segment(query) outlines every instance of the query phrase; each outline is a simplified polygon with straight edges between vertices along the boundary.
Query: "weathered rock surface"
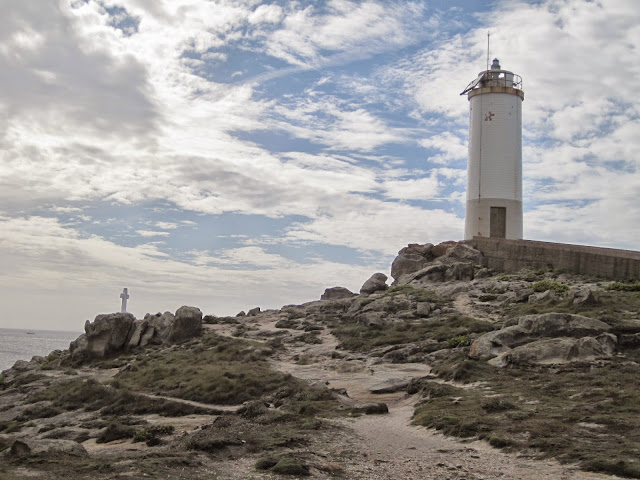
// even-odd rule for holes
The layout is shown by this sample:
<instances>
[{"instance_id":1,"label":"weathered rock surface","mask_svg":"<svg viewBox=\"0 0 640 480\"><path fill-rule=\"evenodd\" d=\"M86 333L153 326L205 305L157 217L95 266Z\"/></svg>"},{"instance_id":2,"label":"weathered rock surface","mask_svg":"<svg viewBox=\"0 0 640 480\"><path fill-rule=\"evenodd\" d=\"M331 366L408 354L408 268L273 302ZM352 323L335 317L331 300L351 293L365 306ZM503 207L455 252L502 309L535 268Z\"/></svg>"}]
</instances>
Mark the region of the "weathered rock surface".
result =
<instances>
[{"instance_id":1,"label":"weathered rock surface","mask_svg":"<svg viewBox=\"0 0 640 480\"><path fill-rule=\"evenodd\" d=\"M597 305L599 302L597 295L593 289L588 287L584 288L578 287L570 290L568 297L570 302L577 305Z\"/></svg>"},{"instance_id":2,"label":"weathered rock surface","mask_svg":"<svg viewBox=\"0 0 640 480\"><path fill-rule=\"evenodd\" d=\"M363 284L360 290L360 294L371 294L377 292L386 290L388 287L386 283L388 277L383 273L375 273Z\"/></svg>"},{"instance_id":3,"label":"weathered rock surface","mask_svg":"<svg viewBox=\"0 0 640 480\"><path fill-rule=\"evenodd\" d=\"M399 251L397 256L392 263L391 271L391 275L394 280L394 285L400 282L404 276L415 272L423 268L435 258L432 252L433 245L429 243L424 245L414 244L410 244Z\"/></svg>"},{"instance_id":4,"label":"weathered rock surface","mask_svg":"<svg viewBox=\"0 0 640 480\"><path fill-rule=\"evenodd\" d=\"M354 297L355 294L346 288L337 286L335 287L327 288L321 296L321 300L335 300Z\"/></svg>"},{"instance_id":5,"label":"weathered rock surface","mask_svg":"<svg viewBox=\"0 0 640 480\"><path fill-rule=\"evenodd\" d=\"M565 337L541 339L515 348L490 361L490 363L498 366L515 365L557 364L575 361L588 361L611 356L615 352L616 337L606 333L596 337L583 337L578 339Z\"/></svg>"},{"instance_id":6,"label":"weathered rock surface","mask_svg":"<svg viewBox=\"0 0 640 480\"><path fill-rule=\"evenodd\" d=\"M144 319L148 322L147 327L142 334L138 346L144 347L150 344L153 345L158 345L163 343L171 330L175 317L171 312L165 312L162 314L158 312L155 315L147 314Z\"/></svg>"},{"instance_id":7,"label":"weathered rock surface","mask_svg":"<svg viewBox=\"0 0 640 480\"><path fill-rule=\"evenodd\" d=\"M479 265L482 263L482 259L483 255L480 251L474 248L469 245L462 243L456 243L453 247L449 249L445 255L446 259L451 259L459 261L471 262L472 264Z\"/></svg>"},{"instance_id":8,"label":"weathered rock surface","mask_svg":"<svg viewBox=\"0 0 640 480\"><path fill-rule=\"evenodd\" d=\"M85 334L81 335L78 339L71 343L70 348L73 360L87 360L93 358L102 358L123 349L129 336L129 332L136 318L131 313L113 313L111 314L104 314L96 316L94 322L85 322Z\"/></svg>"},{"instance_id":9,"label":"weathered rock surface","mask_svg":"<svg viewBox=\"0 0 640 480\"><path fill-rule=\"evenodd\" d=\"M406 390L408 386L413 379L412 377L404 377L402 378L390 379L384 382L374 385L369 388L369 392L373 394L379 394L394 393L400 391Z\"/></svg>"},{"instance_id":10,"label":"weathered rock surface","mask_svg":"<svg viewBox=\"0 0 640 480\"><path fill-rule=\"evenodd\" d=\"M180 342L198 336L202 333L202 312L197 308L184 306L179 308L175 315L169 312L145 315L144 320L136 320L131 313L118 313L98 315L93 322L86 321L85 326L85 332L70 344L71 357L74 362L79 363L101 358L147 345L157 345L167 342Z\"/></svg>"},{"instance_id":11,"label":"weathered rock surface","mask_svg":"<svg viewBox=\"0 0 640 480\"><path fill-rule=\"evenodd\" d=\"M202 335L202 313L198 308L194 307L182 306L176 312L174 321L171 329L167 337L168 342L180 342Z\"/></svg>"},{"instance_id":12,"label":"weathered rock surface","mask_svg":"<svg viewBox=\"0 0 640 480\"><path fill-rule=\"evenodd\" d=\"M533 294L528 297L528 302L531 303L537 303L546 301L551 300L556 298L556 292L553 290L546 290L548 291Z\"/></svg>"},{"instance_id":13,"label":"weathered rock surface","mask_svg":"<svg viewBox=\"0 0 640 480\"><path fill-rule=\"evenodd\" d=\"M411 244L400 251L393 264L392 269L393 284L423 284L454 281L469 281L474 279L474 272L481 265L483 256L481 252L470 246L463 243L453 242L445 242L434 247L430 244L422 245Z\"/></svg>"},{"instance_id":14,"label":"weathered rock surface","mask_svg":"<svg viewBox=\"0 0 640 480\"><path fill-rule=\"evenodd\" d=\"M255 307L249 310L248 311L246 315L249 316L254 316L258 315L261 311L260 307Z\"/></svg>"},{"instance_id":15,"label":"weathered rock surface","mask_svg":"<svg viewBox=\"0 0 640 480\"><path fill-rule=\"evenodd\" d=\"M609 325L596 319L577 315L557 313L549 313L538 315L528 315L520 318L517 325L505 327L499 330L485 334L474 341L469 354L471 358L487 360L500 356L493 364L504 365L511 363L547 363L573 361L590 357L610 356L615 349L616 341L615 336L606 334L610 329ZM583 338L599 338L597 346L592 342Z\"/></svg>"},{"instance_id":16,"label":"weathered rock surface","mask_svg":"<svg viewBox=\"0 0 640 480\"><path fill-rule=\"evenodd\" d=\"M434 246L431 250L432 254L436 257L444 256L453 248L459 243L455 241L446 241Z\"/></svg>"}]
</instances>

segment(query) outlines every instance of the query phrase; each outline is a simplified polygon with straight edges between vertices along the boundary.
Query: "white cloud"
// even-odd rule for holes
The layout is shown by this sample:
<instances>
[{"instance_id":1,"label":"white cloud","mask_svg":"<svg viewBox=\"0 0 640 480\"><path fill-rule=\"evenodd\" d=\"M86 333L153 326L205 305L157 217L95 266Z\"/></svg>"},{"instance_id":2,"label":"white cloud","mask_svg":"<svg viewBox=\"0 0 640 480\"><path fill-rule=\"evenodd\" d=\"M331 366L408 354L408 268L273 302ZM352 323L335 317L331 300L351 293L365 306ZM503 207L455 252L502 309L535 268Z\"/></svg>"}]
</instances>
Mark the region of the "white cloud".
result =
<instances>
[{"instance_id":1,"label":"white cloud","mask_svg":"<svg viewBox=\"0 0 640 480\"><path fill-rule=\"evenodd\" d=\"M441 186L436 175L432 175L428 177L418 178L413 178L402 180L392 180L384 182L382 185L386 197L391 198L405 200L427 200L436 198L439 194L441 190Z\"/></svg>"},{"instance_id":2,"label":"white cloud","mask_svg":"<svg viewBox=\"0 0 640 480\"><path fill-rule=\"evenodd\" d=\"M335 61L345 62L415 43L437 25L435 18L426 23L418 21L424 11L424 5L418 2L389 2L385 3L374 1L353 2L346 0L331 0L327 2L326 14L319 14L312 5L302 9L294 8L287 12L282 28L275 31L267 38L267 52L292 64L307 67L311 66L316 67L324 63ZM325 58L324 51L329 52L329 58Z\"/></svg>"},{"instance_id":3,"label":"white cloud","mask_svg":"<svg viewBox=\"0 0 640 480\"><path fill-rule=\"evenodd\" d=\"M173 230L178 228L178 224L173 222L157 221L159 222L155 222L155 226L164 230Z\"/></svg>"},{"instance_id":4,"label":"white cloud","mask_svg":"<svg viewBox=\"0 0 640 480\"><path fill-rule=\"evenodd\" d=\"M136 230L136 233L141 236L144 237L169 236L170 234L169 232L163 231L138 230Z\"/></svg>"},{"instance_id":5,"label":"white cloud","mask_svg":"<svg viewBox=\"0 0 640 480\"><path fill-rule=\"evenodd\" d=\"M283 16L283 11L281 7L275 4L267 5L262 4L257 7L254 11L249 14L248 18L248 22L251 24L264 23L279 23Z\"/></svg>"}]
</instances>

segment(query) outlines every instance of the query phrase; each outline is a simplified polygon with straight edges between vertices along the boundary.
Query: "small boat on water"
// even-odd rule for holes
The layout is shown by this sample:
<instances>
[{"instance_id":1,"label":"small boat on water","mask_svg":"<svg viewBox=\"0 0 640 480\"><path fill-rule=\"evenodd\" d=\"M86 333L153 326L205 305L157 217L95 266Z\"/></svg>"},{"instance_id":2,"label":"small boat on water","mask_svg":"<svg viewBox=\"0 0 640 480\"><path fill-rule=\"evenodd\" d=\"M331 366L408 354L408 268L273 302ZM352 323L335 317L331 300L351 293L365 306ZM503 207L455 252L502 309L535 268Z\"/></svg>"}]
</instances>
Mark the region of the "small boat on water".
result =
<instances>
[{"instance_id":1,"label":"small boat on water","mask_svg":"<svg viewBox=\"0 0 640 480\"><path fill-rule=\"evenodd\" d=\"M30 331L26 331L26 334L32 335L36 333L37 332L33 331L29 330Z\"/></svg>"}]
</instances>

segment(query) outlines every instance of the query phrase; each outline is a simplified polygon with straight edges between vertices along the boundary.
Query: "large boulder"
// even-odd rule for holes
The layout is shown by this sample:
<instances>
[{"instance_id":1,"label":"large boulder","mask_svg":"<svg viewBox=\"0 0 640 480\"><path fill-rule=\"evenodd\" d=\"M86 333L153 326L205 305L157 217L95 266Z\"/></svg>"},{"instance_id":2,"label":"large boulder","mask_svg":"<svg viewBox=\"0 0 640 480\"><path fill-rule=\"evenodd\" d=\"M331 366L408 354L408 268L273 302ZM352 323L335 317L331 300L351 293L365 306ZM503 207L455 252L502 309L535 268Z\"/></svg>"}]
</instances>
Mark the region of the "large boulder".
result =
<instances>
[{"instance_id":1,"label":"large boulder","mask_svg":"<svg viewBox=\"0 0 640 480\"><path fill-rule=\"evenodd\" d=\"M385 291L388 287L386 283L388 277L383 273L375 273L363 284L360 290L360 294L371 294L380 291Z\"/></svg>"},{"instance_id":2,"label":"large boulder","mask_svg":"<svg viewBox=\"0 0 640 480\"><path fill-rule=\"evenodd\" d=\"M489 332L476 339L472 344L470 348L469 356L475 359L488 360L508 351L517 346L525 344L531 341L532 337L526 333L523 329L518 326L509 326L496 331Z\"/></svg>"},{"instance_id":3,"label":"large boulder","mask_svg":"<svg viewBox=\"0 0 640 480\"><path fill-rule=\"evenodd\" d=\"M589 361L597 359L610 357L615 350L616 342L615 336L607 333L596 337L568 338L570 337L546 338L517 347L490 362L500 366L517 365L559 364L574 361Z\"/></svg>"},{"instance_id":4,"label":"large boulder","mask_svg":"<svg viewBox=\"0 0 640 480\"><path fill-rule=\"evenodd\" d=\"M362 312L373 311L377 311L391 313L396 313L405 310L412 310L412 302L404 295L400 295L396 296L386 296L379 298L368 304L362 308Z\"/></svg>"},{"instance_id":5,"label":"large boulder","mask_svg":"<svg viewBox=\"0 0 640 480\"><path fill-rule=\"evenodd\" d=\"M147 329L148 325L148 320L145 319L141 320L135 320L132 327L129 338L127 342L126 349L128 350L139 346L142 336Z\"/></svg>"},{"instance_id":6,"label":"large boulder","mask_svg":"<svg viewBox=\"0 0 640 480\"><path fill-rule=\"evenodd\" d=\"M335 287L327 288L321 296L321 300L336 300L353 297L355 294L346 288L337 286Z\"/></svg>"},{"instance_id":7,"label":"large boulder","mask_svg":"<svg viewBox=\"0 0 640 480\"><path fill-rule=\"evenodd\" d=\"M473 264L469 263L459 262L454 263L450 264L445 272L445 276L444 277L445 281L468 281L473 280L474 276L474 268Z\"/></svg>"},{"instance_id":8,"label":"large boulder","mask_svg":"<svg viewBox=\"0 0 640 480\"><path fill-rule=\"evenodd\" d=\"M202 313L199 308L194 307L182 306L176 312L174 321L171 330L168 335L167 340L169 342L180 342L202 335Z\"/></svg>"},{"instance_id":9,"label":"large boulder","mask_svg":"<svg viewBox=\"0 0 640 480\"><path fill-rule=\"evenodd\" d=\"M66 455L84 457L88 455L84 447L75 441L70 440L52 439L28 439L24 438L21 440L16 440L12 445L8 455L15 457L23 458L35 455Z\"/></svg>"},{"instance_id":10,"label":"large boulder","mask_svg":"<svg viewBox=\"0 0 640 480\"><path fill-rule=\"evenodd\" d=\"M121 313L104 314L96 316L94 322L85 322L85 334L80 336L77 340L71 343L70 348L73 360L82 361L94 358L102 358L123 349L129 337L130 330L136 318L130 313L123 312Z\"/></svg>"},{"instance_id":11,"label":"large boulder","mask_svg":"<svg viewBox=\"0 0 640 480\"><path fill-rule=\"evenodd\" d=\"M446 259L455 261L460 262L462 261L471 263L475 265L482 265L483 253L469 245L462 243L456 243L452 248L448 249L445 255Z\"/></svg>"},{"instance_id":12,"label":"large boulder","mask_svg":"<svg viewBox=\"0 0 640 480\"><path fill-rule=\"evenodd\" d=\"M557 337L564 336L578 338L578 337L598 335L609 331L611 327L607 324L599 320L588 317L578 315L562 313L548 313L536 315L527 315L520 318L517 325L532 336Z\"/></svg>"},{"instance_id":13,"label":"large boulder","mask_svg":"<svg viewBox=\"0 0 640 480\"><path fill-rule=\"evenodd\" d=\"M440 263L431 264L420 270L410 275L403 277L406 283L423 283L444 282L445 276L448 266Z\"/></svg>"},{"instance_id":14,"label":"large boulder","mask_svg":"<svg viewBox=\"0 0 640 480\"><path fill-rule=\"evenodd\" d=\"M394 280L394 284L401 282L403 276L413 273L423 268L435 258L431 251L434 246L429 243L424 245L414 244L410 244L399 251L397 256L392 263L391 272L391 276Z\"/></svg>"},{"instance_id":15,"label":"large boulder","mask_svg":"<svg viewBox=\"0 0 640 480\"><path fill-rule=\"evenodd\" d=\"M476 339L471 346L469 354L471 358L487 360L500 357L491 363L498 365L506 365L512 363L554 363L579 360L593 357L610 356L616 348L616 341L614 336L608 333L610 326L598 320L577 315L558 313L548 313L539 315L528 315L520 318L517 325L508 326L496 331L490 332ZM598 345L584 338L596 338Z\"/></svg>"},{"instance_id":16,"label":"large boulder","mask_svg":"<svg viewBox=\"0 0 640 480\"><path fill-rule=\"evenodd\" d=\"M597 305L599 302L598 296L592 288L588 287L584 287L582 288L572 288L569 293L568 298L571 303L578 305Z\"/></svg>"},{"instance_id":17,"label":"large boulder","mask_svg":"<svg viewBox=\"0 0 640 480\"><path fill-rule=\"evenodd\" d=\"M434 257L440 257L445 255L459 243L455 241L446 241L434 246L431 251Z\"/></svg>"},{"instance_id":18,"label":"large boulder","mask_svg":"<svg viewBox=\"0 0 640 480\"><path fill-rule=\"evenodd\" d=\"M160 345L166 340L173 327L175 316L169 311L163 313L149 314L145 315L144 320L147 321L147 326L140 338L139 347L144 347L150 344L153 345Z\"/></svg>"}]
</instances>

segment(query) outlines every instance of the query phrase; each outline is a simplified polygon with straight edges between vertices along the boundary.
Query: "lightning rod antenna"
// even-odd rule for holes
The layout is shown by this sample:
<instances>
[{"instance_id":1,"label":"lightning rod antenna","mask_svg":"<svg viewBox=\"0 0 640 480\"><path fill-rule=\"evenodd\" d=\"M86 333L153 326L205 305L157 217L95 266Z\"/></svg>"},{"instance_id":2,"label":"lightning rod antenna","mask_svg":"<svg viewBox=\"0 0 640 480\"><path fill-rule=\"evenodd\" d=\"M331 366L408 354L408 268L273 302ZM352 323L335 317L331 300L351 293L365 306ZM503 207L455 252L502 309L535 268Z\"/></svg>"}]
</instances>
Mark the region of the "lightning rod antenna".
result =
<instances>
[{"instance_id":1,"label":"lightning rod antenna","mask_svg":"<svg viewBox=\"0 0 640 480\"><path fill-rule=\"evenodd\" d=\"M490 50L490 33L488 30L487 35L487 50L486 69L488 72L489 68Z\"/></svg>"}]
</instances>

